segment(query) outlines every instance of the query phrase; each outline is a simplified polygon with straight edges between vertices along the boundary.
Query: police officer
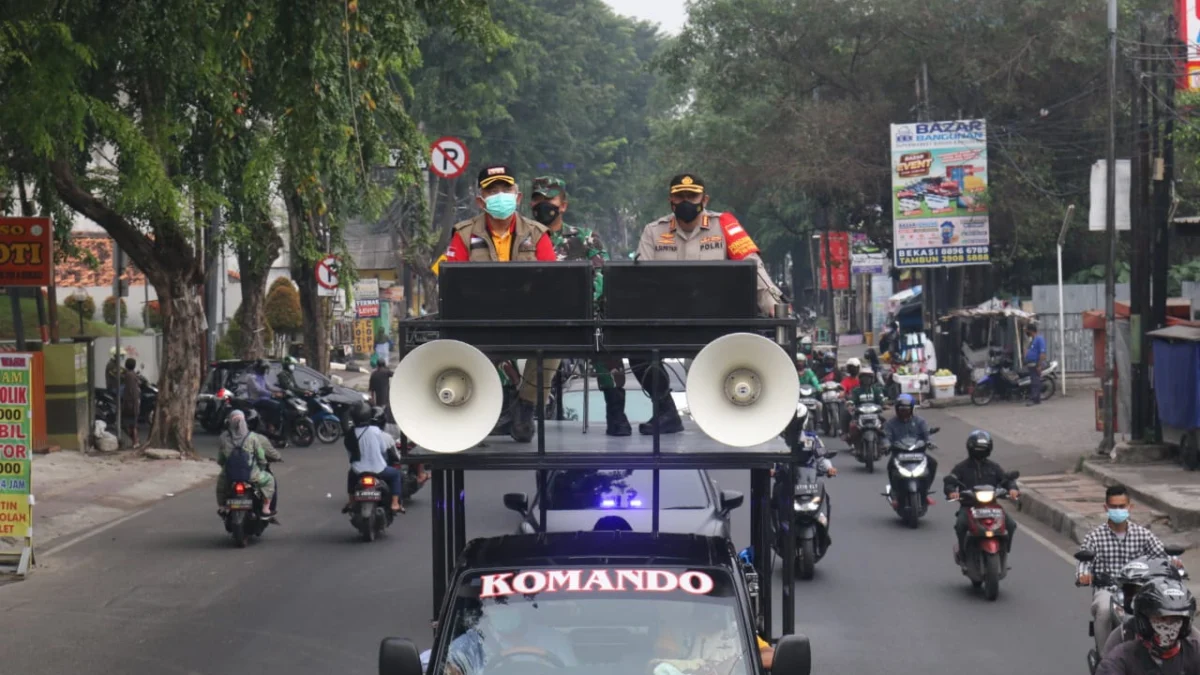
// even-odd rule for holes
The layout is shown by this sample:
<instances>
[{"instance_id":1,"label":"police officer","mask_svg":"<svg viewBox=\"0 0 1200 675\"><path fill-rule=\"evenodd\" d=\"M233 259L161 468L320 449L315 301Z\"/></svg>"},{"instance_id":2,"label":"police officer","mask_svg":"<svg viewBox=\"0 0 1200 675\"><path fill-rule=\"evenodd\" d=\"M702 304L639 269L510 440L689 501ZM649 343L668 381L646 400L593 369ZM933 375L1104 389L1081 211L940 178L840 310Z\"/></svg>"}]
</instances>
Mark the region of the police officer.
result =
<instances>
[{"instance_id":1,"label":"police officer","mask_svg":"<svg viewBox=\"0 0 1200 675\"><path fill-rule=\"evenodd\" d=\"M594 301L600 303L603 289L603 264L611 258L598 235L589 228L564 224L564 214L569 206L565 182L558 177L542 176L534 179L531 198L533 218L548 229L558 260L588 260L596 269L594 277ZM597 359L593 364L598 385L604 396L606 405L606 434L613 436L631 436L631 427L625 413L625 377L623 361L619 358Z\"/></svg>"},{"instance_id":2,"label":"police officer","mask_svg":"<svg viewBox=\"0 0 1200 675\"><path fill-rule=\"evenodd\" d=\"M672 178L669 184L669 204L673 214L646 225L639 243L637 257L644 260L754 260L758 268L758 305L762 314L773 317L775 305L781 301L782 294L771 280L758 253L759 249L733 214L710 211L706 208L710 198L701 179L693 173L683 173ZM669 382L665 373L651 373L649 361L633 363L633 372L648 393L660 402L660 417L638 425L642 434L653 434L656 421L661 433L678 433L684 428L669 391Z\"/></svg>"},{"instance_id":3,"label":"police officer","mask_svg":"<svg viewBox=\"0 0 1200 675\"><path fill-rule=\"evenodd\" d=\"M554 261L558 259L546 227L517 213L521 195L514 176L507 166L495 164L483 167L478 174L478 191L476 202L483 213L455 225L445 256L445 263L471 262ZM536 388L537 359L527 359L514 411L511 435L518 442L530 442L534 432L534 407L538 399ZM558 359L544 359L542 401L548 398L553 379L559 364Z\"/></svg>"}]
</instances>

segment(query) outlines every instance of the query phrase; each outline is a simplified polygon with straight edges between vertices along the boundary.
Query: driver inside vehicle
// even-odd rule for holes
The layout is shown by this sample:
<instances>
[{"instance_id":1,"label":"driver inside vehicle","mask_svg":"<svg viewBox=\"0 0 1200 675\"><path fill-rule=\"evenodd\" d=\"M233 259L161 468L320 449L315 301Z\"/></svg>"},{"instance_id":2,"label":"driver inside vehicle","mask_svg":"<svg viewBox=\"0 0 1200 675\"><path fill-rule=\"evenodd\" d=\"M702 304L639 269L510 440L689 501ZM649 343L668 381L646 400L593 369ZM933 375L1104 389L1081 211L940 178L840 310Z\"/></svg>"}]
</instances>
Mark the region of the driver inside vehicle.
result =
<instances>
[{"instance_id":1,"label":"driver inside vehicle","mask_svg":"<svg viewBox=\"0 0 1200 675\"><path fill-rule=\"evenodd\" d=\"M506 669L503 664L512 664L525 672L539 668L528 668L534 664L545 664L560 668L578 666L577 661L567 638L563 633L535 621L536 605L529 603L511 604L500 598L485 605L473 625L451 642L443 675L476 675Z\"/></svg>"}]
</instances>

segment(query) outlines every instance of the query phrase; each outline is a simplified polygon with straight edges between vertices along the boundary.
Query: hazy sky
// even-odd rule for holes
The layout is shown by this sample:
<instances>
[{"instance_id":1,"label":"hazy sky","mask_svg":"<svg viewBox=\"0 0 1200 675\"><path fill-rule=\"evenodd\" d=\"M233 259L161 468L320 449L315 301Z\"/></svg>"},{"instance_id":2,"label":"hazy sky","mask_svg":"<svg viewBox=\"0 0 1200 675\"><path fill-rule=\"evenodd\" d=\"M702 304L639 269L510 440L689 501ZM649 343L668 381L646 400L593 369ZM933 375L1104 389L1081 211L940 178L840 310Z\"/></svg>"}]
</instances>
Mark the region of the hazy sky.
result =
<instances>
[{"instance_id":1,"label":"hazy sky","mask_svg":"<svg viewBox=\"0 0 1200 675\"><path fill-rule=\"evenodd\" d=\"M687 16L684 7L684 0L605 0L605 2L619 14L631 16L660 24L665 31L673 34L678 32Z\"/></svg>"}]
</instances>

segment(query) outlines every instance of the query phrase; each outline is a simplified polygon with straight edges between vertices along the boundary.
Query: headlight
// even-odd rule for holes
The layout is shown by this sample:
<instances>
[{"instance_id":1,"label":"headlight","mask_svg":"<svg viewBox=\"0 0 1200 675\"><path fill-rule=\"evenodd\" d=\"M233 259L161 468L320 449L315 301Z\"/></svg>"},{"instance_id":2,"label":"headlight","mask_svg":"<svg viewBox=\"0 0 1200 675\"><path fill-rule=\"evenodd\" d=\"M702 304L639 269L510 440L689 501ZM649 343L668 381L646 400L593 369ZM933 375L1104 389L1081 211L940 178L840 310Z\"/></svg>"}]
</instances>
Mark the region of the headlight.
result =
<instances>
[{"instance_id":1,"label":"headlight","mask_svg":"<svg viewBox=\"0 0 1200 675\"><path fill-rule=\"evenodd\" d=\"M896 467L901 476L908 478L914 478L922 476L927 472L927 460L922 460L921 462L911 469L907 469L901 464L897 463Z\"/></svg>"},{"instance_id":2,"label":"headlight","mask_svg":"<svg viewBox=\"0 0 1200 675\"><path fill-rule=\"evenodd\" d=\"M994 490L980 490L975 492L975 500L980 503L988 503L993 501L995 496Z\"/></svg>"},{"instance_id":3,"label":"headlight","mask_svg":"<svg viewBox=\"0 0 1200 675\"><path fill-rule=\"evenodd\" d=\"M300 412L307 412L307 406L304 402L298 401L293 401L292 404L295 409Z\"/></svg>"},{"instance_id":4,"label":"headlight","mask_svg":"<svg viewBox=\"0 0 1200 675\"><path fill-rule=\"evenodd\" d=\"M362 397L364 401L370 402L370 397L368 394L364 393L363 392Z\"/></svg>"},{"instance_id":5,"label":"headlight","mask_svg":"<svg viewBox=\"0 0 1200 675\"><path fill-rule=\"evenodd\" d=\"M816 497L813 499L806 502L794 501L794 510L798 512L816 511L819 508L821 499L820 497Z\"/></svg>"}]
</instances>

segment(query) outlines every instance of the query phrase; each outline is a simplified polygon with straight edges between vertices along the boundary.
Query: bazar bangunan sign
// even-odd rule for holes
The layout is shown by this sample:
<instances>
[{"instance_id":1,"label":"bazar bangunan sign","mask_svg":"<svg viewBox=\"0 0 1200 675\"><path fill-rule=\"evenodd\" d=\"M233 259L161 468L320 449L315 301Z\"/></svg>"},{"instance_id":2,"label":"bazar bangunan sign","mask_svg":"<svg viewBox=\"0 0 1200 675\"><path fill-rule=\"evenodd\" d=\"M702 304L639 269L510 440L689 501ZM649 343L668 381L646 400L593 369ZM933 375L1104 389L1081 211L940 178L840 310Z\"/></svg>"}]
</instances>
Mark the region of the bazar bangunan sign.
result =
<instances>
[{"instance_id":1,"label":"bazar bangunan sign","mask_svg":"<svg viewBox=\"0 0 1200 675\"><path fill-rule=\"evenodd\" d=\"M990 263L990 234L986 202L987 168L986 121L979 119L891 125L892 175L893 190L894 262L897 267L936 267Z\"/></svg>"}]
</instances>

